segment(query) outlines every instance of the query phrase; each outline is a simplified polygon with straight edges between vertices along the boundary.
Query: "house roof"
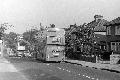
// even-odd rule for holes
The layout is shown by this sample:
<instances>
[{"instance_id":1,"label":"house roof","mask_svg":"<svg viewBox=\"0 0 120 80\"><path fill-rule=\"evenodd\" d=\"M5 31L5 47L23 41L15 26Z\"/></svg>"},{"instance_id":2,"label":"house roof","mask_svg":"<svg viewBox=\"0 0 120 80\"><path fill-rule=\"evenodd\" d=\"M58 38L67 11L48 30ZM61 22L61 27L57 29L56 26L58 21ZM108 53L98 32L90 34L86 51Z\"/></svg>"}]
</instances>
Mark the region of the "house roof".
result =
<instances>
[{"instance_id":1,"label":"house roof","mask_svg":"<svg viewBox=\"0 0 120 80\"><path fill-rule=\"evenodd\" d=\"M120 17L117 18L111 21L106 23L105 26L113 25L118 24L120 24Z\"/></svg>"},{"instance_id":2,"label":"house roof","mask_svg":"<svg viewBox=\"0 0 120 80\"><path fill-rule=\"evenodd\" d=\"M76 28L73 26L74 27L66 28L65 34L66 33L65 35L71 34L72 32L76 32Z\"/></svg>"},{"instance_id":3,"label":"house roof","mask_svg":"<svg viewBox=\"0 0 120 80\"><path fill-rule=\"evenodd\" d=\"M88 22L88 26L93 27L95 32L101 32L106 31L106 26L103 25L109 21L102 19L101 19L96 22L95 20L89 23Z\"/></svg>"},{"instance_id":4,"label":"house roof","mask_svg":"<svg viewBox=\"0 0 120 80\"><path fill-rule=\"evenodd\" d=\"M96 26L97 26L98 22L96 22L95 20L87 24L89 26L93 28Z\"/></svg>"},{"instance_id":5,"label":"house roof","mask_svg":"<svg viewBox=\"0 0 120 80\"><path fill-rule=\"evenodd\" d=\"M106 31L106 26L103 25L109 21L103 19L101 20L100 20L94 30L97 31Z\"/></svg>"}]
</instances>

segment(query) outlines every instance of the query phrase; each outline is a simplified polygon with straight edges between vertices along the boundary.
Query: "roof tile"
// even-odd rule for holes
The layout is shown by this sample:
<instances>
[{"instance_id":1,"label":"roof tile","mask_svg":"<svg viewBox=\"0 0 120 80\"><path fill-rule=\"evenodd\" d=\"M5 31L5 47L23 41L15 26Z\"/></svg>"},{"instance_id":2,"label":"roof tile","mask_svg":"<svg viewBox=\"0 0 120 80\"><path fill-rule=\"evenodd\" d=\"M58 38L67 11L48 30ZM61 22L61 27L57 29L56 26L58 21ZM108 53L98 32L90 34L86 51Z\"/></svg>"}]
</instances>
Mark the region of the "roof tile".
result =
<instances>
[{"instance_id":1,"label":"roof tile","mask_svg":"<svg viewBox=\"0 0 120 80\"><path fill-rule=\"evenodd\" d=\"M99 20L96 22L95 20L89 23L88 22L88 26L93 27L95 31L106 31L106 26L103 25L109 21L102 19L100 20Z\"/></svg>"},{"instance_id":2,"label":"roof tile","mask_svg":"<svg viewBox=\"0 0 120 80\"><path fill-rule=\"evenodd\" d=\"M105 26L113 25L116 24L120 24L120 17L117 18L111 21L106 23Z\"/></svg>"}]
</instances>

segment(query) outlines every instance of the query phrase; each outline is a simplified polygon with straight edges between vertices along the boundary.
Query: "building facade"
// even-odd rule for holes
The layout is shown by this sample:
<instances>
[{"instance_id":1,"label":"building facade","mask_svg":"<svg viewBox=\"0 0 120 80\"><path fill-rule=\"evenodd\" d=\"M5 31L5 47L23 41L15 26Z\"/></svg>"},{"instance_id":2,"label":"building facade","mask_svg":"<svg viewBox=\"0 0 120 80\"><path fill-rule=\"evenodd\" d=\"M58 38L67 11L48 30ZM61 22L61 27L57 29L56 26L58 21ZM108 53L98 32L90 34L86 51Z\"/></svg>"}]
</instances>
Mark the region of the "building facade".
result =
<instances>
[{"instance_id":1,"label":"building facade","mask_svg":"<svg viewBox=\"0 0 120 80\"><path fill-rule=\"evenodd\" d=\"M105 24L107 32L106 35L107 39L106 43L107 41L108 51L113 51L115 53L120 54L120 17L117 18Z\"/></svg>"},{"instance_id":2,"label":"building facade","mask_svg":"<svg viewBox=\"0 0 120 80\"><path fill-rule=\"evenodd\" d=\"M95 19L91 22L87 24L89 26L93 28L94 32L94 40L99 46L99 47L102 51L106 51L107 47L106 49L106 34L107 30L106 32L106 26L103 24L106 24L108 21L102 18L104 17L100 15L95 15L94 18Z\"/></svg>"}]
</instances>

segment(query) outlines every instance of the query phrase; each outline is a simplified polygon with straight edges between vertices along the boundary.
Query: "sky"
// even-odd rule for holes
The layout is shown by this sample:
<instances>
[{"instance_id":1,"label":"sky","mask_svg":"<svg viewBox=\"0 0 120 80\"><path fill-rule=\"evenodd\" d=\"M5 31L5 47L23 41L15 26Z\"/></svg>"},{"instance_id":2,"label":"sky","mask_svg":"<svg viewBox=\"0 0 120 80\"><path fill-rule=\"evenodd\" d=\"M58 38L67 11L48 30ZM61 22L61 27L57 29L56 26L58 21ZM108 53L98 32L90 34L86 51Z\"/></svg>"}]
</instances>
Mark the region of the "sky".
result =
<instances>
[{"instance_id":1,"label":"sky","mask_svg":"<svg viewBox=\"0 0 120 80\"><path fill-rule=\"evenodd\" d=\"M77 23L76 24L80 25L84 23L88 23L94 20L94 15L99 14L97 15L102 15L104 19L108 20L109 21L118 17L120 17L120 5L119 7L120 0L0 0L0 24L6 22L14 26L14 28L11 28L7 30L7 34L8 32L12 32L21 33L21 34L27 30L28 30L34 26L39 27L39 25L41 22L43 26L49 26L50 24L54 24L59 28L63 28L67 27L71 24Z\"/></svg>"}]
</instances>

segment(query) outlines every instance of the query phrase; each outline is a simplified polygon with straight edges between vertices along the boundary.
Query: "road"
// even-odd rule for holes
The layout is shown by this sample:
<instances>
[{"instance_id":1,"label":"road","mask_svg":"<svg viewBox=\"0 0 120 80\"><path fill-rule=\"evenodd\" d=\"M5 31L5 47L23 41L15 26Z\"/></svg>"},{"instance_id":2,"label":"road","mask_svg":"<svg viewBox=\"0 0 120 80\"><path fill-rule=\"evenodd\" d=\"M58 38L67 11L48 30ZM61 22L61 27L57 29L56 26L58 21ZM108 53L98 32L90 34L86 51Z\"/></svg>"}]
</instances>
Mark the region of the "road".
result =
<instances>
[{"instance_id":1,"label":"road","mask_svg":"<svg viewBox=\"0 0 120 80\"><path fill-rule=\"evenodd\" d=\"M1 59L0 59L0 75L1 73L0 78L0 80L120 80L120 74L112 72L105 71L91 68L87 67L84 67L79 65L67 63L55 63L51 62L49 63L45 63L38 61L27 60L13 59L6 59L8 60L4 59L5 60Z\"/></svg>"}]
</instances>

